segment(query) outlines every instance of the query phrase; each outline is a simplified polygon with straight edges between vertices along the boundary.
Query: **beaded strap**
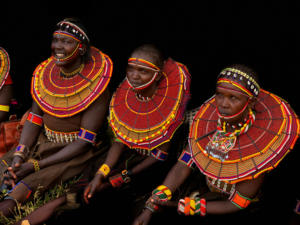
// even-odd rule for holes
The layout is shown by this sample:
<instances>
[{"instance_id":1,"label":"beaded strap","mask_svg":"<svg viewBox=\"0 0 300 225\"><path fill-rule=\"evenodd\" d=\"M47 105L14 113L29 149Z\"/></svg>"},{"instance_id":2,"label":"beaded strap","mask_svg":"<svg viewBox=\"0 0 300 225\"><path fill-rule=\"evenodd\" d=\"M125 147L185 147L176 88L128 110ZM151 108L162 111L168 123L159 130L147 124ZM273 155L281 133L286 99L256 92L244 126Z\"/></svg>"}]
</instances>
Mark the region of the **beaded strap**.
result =
<instances>
[{"instance_id":1,"label":"beaded strap","mask_svg":"<svg viewBox=\"0 0 300 225\"><path fill-rule=\"evenodd\" d=\"M96 174L103 174L105 178L110 172L110 167L106 164L102 164L102 165L98 170Z\"/></svg>"},{"instance_id":2,"label":"beaded strap","mask_svg":"<svg viewBox=\"0 0 300 225\"><path fill-rule=\"evenodd\" d=\"M9 112L9 107L10 109L9 105L0 105L0 111Z\"/></svg>"},{"instance_id":3,"label":"beaded strap","mask_svg":"<svg viewBox=\"0 0 300 225\"><path fill-rule=\"evenodd\" d=\"M236 190L229 196L231 197L227 198L236 206L241 209L245 209L251 202L251 199L247 197L242 195Z\"/></svg>"},{"instance_id":4,"label":"beaded strap","mask_svg":"<svg viewBox=\"0 0 300 225\"><path fill-rule=\"evenodd\" d=\"M29 159L28 162L33 164L35 172L37 172L41 169L40 168L38 160L33 159Z\"/></svg>"},{"instance_id":5,"label":"beaded strap","mask_svg":"<svg viewBox=\"0 0 300 225\"><path fill-rule=\"evenodd\" d=\"M28 121L31 123L36 124L34 125L42 126L43 124L43 120L42 116L36 114L32 112L31 111L28 115L27 120Z\"/></svg>"},{"instance_id":6,"label":"beaded strap","mask_svg":"<svg viewBox=\"0 0 300 225\"><path fill-rule=\"evenodd\" d=\"M22 158L24 160L25 160L26 154L27 154L29 150L28 147L22 144L19 144L16 148L14 154L12 155L17 156L18 156Z\"/></svg>"},{"instance_id":7,"label":"beaded strap","mask_svg":"<svg viewBox=\"0 0 300 225\"><path fill-rule=\"evenodd\" d=\"M203 198L198 198L192 199L188 197L183 198L185 199L180 199L178 203L178 211L180 214L184 214L186 216L191 216L196 215L205 216L206 214L206 200Z\"/></svg>"},{"instance_id":8,"label":"beaded strap","mask_svg":"<svg viewBox=\"0 0 300 225\"><path fill-rule=\"evenodd\" d=\"M191 168L195 165L190 152L189 152L185 150L181 153L181 154L179 158L178 157L178 161L182 162L183 163L189 167Z\"/></svg>"},{"instance_id":9,"label":"beaded strap","mask_svg":"<svg viewBox=\"0 0 300 225\"><path fill-rule=\"evenodd\" d=\"M160 161L165 161L167 159L168 153L160 150L156 148L157 149L152 150L150 154L151 156Z\"/></svg>"},{"instance_id":10,"label":"beaded strap","mask_svg":"<svg viewBox=\"0 0 300 225\"><path fill-rule=\"evenodd\" d=\"M78 138L93 144L95 144L96 134L96 133L83 128L81 128L78 135Z\"/></svg>"}]
</instances>

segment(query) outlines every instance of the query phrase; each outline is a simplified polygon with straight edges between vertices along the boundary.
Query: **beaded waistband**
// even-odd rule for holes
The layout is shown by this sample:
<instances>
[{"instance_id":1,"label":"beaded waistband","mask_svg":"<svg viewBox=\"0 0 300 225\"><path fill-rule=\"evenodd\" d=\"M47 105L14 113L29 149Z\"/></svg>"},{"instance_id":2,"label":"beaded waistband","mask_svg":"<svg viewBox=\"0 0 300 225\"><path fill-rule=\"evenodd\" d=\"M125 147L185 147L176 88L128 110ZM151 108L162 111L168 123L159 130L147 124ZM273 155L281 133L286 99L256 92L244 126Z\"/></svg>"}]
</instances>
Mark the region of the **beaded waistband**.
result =
<instances>
[{"instance_id":1,"label":"beaded waistband","mask_svg":"<svg viewBox=\"0 0 300 225\"><path fill-rule=\"evenodd\" d=\"M71 132L62 132L54 131L50 129L45 125L44 124L45 130L45 134L47 138L50 142L59 143L67 143L72 142L78 139L78 135L79 131Z\"/></svg>"},{"instance_id":2,"label":"beaded waistband","mask_svg":"<svg viewBox=\"0 0 300 225\"><path fill-rule=\"evenodd\" d=\"M223 181L217 180L218 179L214 179L207 177L206 176L206 181L208 186L211 191L216 192L228 194L230 195L231 194L235 191L235 184L229 184Z\"/></svg>"}]
</instances>

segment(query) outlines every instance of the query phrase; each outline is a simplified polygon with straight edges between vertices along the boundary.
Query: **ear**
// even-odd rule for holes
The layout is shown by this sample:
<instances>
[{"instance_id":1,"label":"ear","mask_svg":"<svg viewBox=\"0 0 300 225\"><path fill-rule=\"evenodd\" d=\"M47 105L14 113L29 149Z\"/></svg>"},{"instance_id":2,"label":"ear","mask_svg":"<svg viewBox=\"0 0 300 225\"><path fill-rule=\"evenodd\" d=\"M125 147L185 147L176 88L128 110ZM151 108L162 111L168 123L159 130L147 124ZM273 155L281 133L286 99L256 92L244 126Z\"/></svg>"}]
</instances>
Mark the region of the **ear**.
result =
<instances>
[{"instance_id":1,"label":"ear","mask_svg":"<svg viewBox=\"0 0 300 225\"><path fill-rule=\"evenodd\" d=\"M257 98L253 97L249 99L249 107L252 109L254 109L255 105L257 101Z\"/></svg>"},{"instance_id":2,"label":"ear","mask_svg":"<svg viewBox=\"0 0 300 225\"><path fill-rule=\"evenodd\" d=\"M79 53L80 55L84 55L86 52L87 48L85 44L81 43L79 45Z\"/></svg>"}]
</instances>

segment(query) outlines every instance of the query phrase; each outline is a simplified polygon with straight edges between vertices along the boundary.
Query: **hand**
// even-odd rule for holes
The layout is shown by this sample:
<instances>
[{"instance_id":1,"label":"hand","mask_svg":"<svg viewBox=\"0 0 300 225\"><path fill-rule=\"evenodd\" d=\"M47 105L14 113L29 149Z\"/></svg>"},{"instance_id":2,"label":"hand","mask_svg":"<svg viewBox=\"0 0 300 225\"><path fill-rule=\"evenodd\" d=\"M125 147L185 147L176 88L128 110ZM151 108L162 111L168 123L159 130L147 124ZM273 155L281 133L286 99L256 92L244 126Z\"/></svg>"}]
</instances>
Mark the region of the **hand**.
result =
<instances>
[{"instance_id":1,"label":"hand","mask_svg":"<svg viewBox=\"0 0 300 225\"><path fill-rule=\"evenodd\" d=\"M96 174L92 181L88 184L84 191L84 199L87 204L89 203L89 199L92 198L92 197L96 191L100 189L100 187L102 184L102 179L105 177L101 174Z\"/></svg>"},{"instance_id":2,"label":"hand","mask_svg":"<svg viewBox=\"0 0 300 225\"><path fill-rule=\"evenodd\" d=\"M24 161L20 156L14 156L13 160L11 164L12 169L14 170L16 168L20 167L21 165Z\"/></svg>"},{"instance_id":3,"label":"hand","mask_svg":"<svg viewBox=\"0 0 300 225\"><path fill-rule=\"evenodd\" d=\"M150 210L146 209L134 220L134 221L132 225L147 225L149 223L152 216L152 212Z\"/></svg>"},{"instance_id":4,"label":"hand","mask_svg":"<svg viewBox=\"0 0 300 225\"><path fill-rule=\"evenodd\" d=\"M25 162L27 163L22 163L20 166L15 168L14 171L15 174L18 180L20 180L26 176L34 172L35 172L34 167L35 166L31 163Z\"/></svg>"},{"instance_id":5,"label":"hand","mask_svg":"<svg viewBox=\"0 0 300 225\"><path fill-rule=\"evenodd\" d=\"M150 200L153 204L165 207L177 207L178 203L175 201L164 201L160 200L158 196L154 195L153 194L150 198Z\"/></svg>"}]
</instances>

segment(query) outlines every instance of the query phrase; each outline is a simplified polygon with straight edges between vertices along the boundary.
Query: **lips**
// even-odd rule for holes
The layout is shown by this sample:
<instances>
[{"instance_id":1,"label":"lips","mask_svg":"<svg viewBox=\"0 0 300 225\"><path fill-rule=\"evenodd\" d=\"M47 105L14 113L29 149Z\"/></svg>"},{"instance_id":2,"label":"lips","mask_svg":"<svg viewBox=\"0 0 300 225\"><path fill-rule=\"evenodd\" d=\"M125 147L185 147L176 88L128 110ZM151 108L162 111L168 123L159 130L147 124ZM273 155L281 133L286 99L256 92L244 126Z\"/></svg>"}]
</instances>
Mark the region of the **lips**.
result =
<instances>
[{"instance_id":1,"label":"lips","mask_svg":"<svg viewBox=\"0 0 300 225\"><path fill-rule=\"evenodd\" d=\"M64 58L65 56L65 54L61 53L56 53L55 52L54 57L59 59L61 58Z\"/></svg>"}]
</instances>

